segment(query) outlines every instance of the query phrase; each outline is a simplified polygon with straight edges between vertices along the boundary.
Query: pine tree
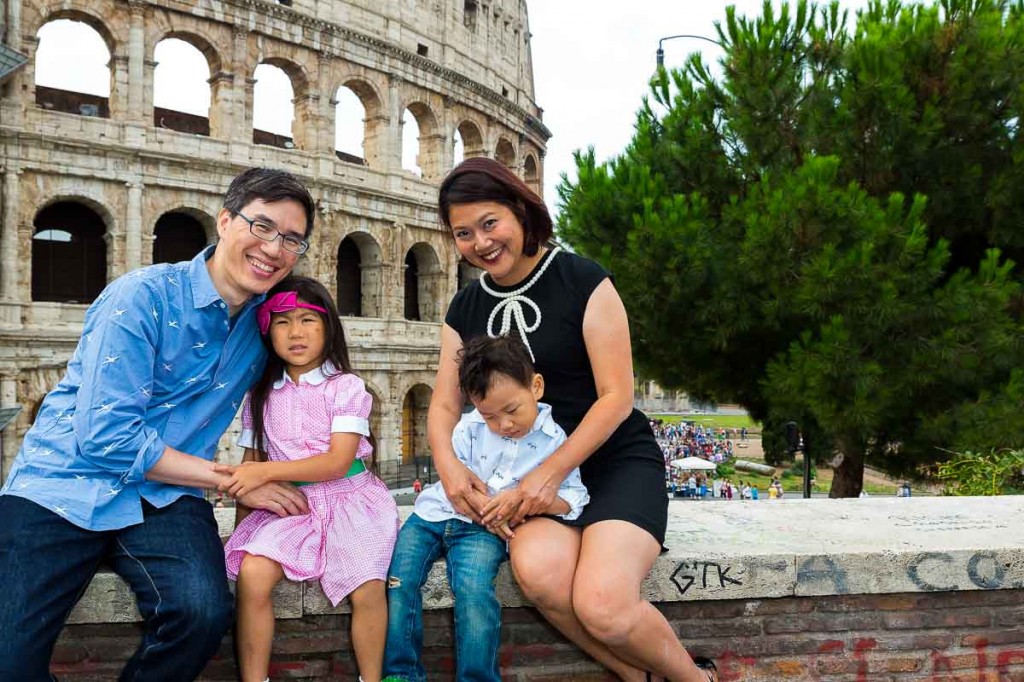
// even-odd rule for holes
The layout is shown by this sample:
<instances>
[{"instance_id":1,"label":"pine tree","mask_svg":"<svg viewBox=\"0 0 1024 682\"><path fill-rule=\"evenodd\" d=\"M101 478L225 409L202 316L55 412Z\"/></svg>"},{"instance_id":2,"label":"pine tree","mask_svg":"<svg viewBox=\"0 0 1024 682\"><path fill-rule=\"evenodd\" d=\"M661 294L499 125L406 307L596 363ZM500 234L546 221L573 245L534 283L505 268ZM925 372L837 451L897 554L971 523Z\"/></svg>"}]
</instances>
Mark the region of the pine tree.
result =
<instances>
[{"instance_id":1,"label":"pine tree","mask_svg":"<svg viewBox=\"0 0 1024 682\"><path fill-rule=\"evenodd\" d=\"M724 51L718 75L694 54L680 70L659 72L640 111L633 140L620 156L600 165L591 151L577 154L578 180L560 185L559 235L576 249L608 266L629 310L638 370L669 388L683 388L698 399L741 403L772 432L789 419L799 421L816 455L837 465L831 496L856 496L861 491L864 463L901 475L916 475L954 450L983 450L1024 445L1024 323L1021 262L1024 250L1024 145L1018 132L1024 101L1024 3L1001 0L944 0L933 6L876 0L852 22L835 4L820 6L802 0L777 12L766 1L759 18L739 18L731 8L716 29ZM766 439L770 455L778 457L779 440Z\"/></svg>"}]
</instances>

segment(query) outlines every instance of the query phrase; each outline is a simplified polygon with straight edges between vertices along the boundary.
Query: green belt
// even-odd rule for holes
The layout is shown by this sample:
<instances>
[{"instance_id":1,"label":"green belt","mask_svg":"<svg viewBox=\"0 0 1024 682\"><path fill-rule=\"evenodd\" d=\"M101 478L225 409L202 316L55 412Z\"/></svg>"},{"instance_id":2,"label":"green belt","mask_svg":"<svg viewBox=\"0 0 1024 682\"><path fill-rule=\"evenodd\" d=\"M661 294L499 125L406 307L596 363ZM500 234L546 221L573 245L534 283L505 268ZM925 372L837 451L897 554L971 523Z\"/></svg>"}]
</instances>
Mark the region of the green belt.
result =
<instances>
[{"instance_id":1,"label":"green belt","mask_svg":"<svg viewBox=\"0 0 1024 682\"><path fill-rule=\"evenodd\" d=\"M350 468L342 478L351 477L366 471L366 467L361 459L355 459ZM303 486L310 485L314 482L293 482L292 484L296 486Z\"/></svg>"}]
</instances>

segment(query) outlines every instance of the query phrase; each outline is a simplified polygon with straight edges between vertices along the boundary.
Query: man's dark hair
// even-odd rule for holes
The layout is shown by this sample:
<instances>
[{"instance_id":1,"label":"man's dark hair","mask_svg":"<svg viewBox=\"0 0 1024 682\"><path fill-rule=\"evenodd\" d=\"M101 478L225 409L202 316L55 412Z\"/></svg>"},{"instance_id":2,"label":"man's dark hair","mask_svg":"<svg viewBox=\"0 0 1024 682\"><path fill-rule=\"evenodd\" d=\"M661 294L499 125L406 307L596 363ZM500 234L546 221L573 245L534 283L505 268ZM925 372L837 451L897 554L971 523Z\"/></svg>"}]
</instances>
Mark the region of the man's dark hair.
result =
<instances>
[{"instance_id":1,"label":"man's dark hair","mask_svg":"<svg viewBox=\"0 0 1024 682\"><path fill-rule=\"evenodd\" d=\"M306 229L303 237L307 240L312 236L314 227L315 203L305 186L293 175L284 171L266 168L251 168L236 176L232 181L225 195L223 206L235 216L254 200L261 200L267 203L273 203L286 200L294 200L302 205L306 213Z\"/></svg>"},{"instance_id":2,"label":"man's dark hair","mask_svg":"<svg viewBox=\"0 0 1024 682\"><path fill-rule=\"evenodd\" d=\"M524 240L523 253L528 256L534 256L540 247L551 239L553 231L552 219L543 200L509 169L498 161L485 157L472 157L462 162L451 171L440 186L438 206L441 221L450 230L450 211L452 206L484 202L494 202L506 206L517 218L524 230Z\"/></svg>"},{"instance_id":3,"label":"man's dark hair","mask_svg":"<svg viewBox=\"0 0 1024 682\"><path fill-rule=\"evenodd\" d=\"M486 396L497 375L503 375L525 387L529 387L535 372L529 353L522 341L516 336L501 336L494 338L485 335L471 339L459 353L459 383L463 392L471 398L480 399Z\"/></svg>"}]
</instances>

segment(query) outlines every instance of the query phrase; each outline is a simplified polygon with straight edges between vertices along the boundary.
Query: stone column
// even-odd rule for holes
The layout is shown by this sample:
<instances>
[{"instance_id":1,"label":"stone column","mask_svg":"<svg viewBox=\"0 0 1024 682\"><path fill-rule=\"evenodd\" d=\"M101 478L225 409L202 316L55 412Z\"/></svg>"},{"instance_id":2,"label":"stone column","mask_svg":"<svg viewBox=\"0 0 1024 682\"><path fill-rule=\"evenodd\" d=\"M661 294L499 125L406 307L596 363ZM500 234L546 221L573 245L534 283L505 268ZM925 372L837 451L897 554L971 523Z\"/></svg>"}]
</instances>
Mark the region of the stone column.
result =
<instances>
[{"instance_id":1,"label":"stone column","mask_svg":"<svg viewBox=\"0 0 1024 682\"><path fill-rule=\"evenodd\" d=\"M145 104L147 84L145 75L146 67L144 36L144 23L146 4L137 0L129 0L130 22L128 49L127 80L127 110L124 120L145 125L152 123L152 111L147 121Z\"/></svg>"},{"instance_id":2,"label":"stone column","mask_svg":"<svg viewBox=\"0 0 1024 682\"><path fill-rule=\"evenodd\" d=\"M142 266L142 195L144 187L143 183L139 181L131 181L124 183L128 191L126 220L125 243L125 272L136 269Z\"/></svg>"},{"instance_id":3,"label":"stone column","mask_svg":"<svg viewBox=\"0 0 1024 682\"><path fill-rule=\"evenodd\" d=\"M402 158L403 110L401 91L402 78L395 75L388 75L388 112L390 119L386 135L388 140L380 147L386 151L384 161L381 165L381 169L387 171L398 171L402 169Z\"/></svg>"},{"instance_id":4,"label":"stone column","mask_svg":"<svg viewBox=\"0 0 1024 682\"><path fill-rule=\"evenodd\" d=\"M19 300L18 284L19 266L21 262L30 262L30 258L19 258L18 253L19 222L18 213L20 203L19 178L21 171L9 164L4 176L2 199L2 211L0 219L0 300L7 302L14 302Z\"/></svg>"},{"instance_id":5,"label":"stone column","mask_svg":"<svg viewBox=\"0 0 1024 682\"><path fill-rule=\"evenodd\" d=\"M15 51L21 51L21 34L22 30L21 23L21 0L7 0L7 13L6 17L7 33L5 40L6 44Z\"/></svg>"},{"instance_id":6,"label":"stone column","mask_svg":"<svg viewBox=\"0 0 1024 682\"><path fill-rule=\"evenodd\" d=\"M293 141L296 147L305 151L316 153L322 151L321 138L322 119L319 113L320 97L317 92L308 92L292 101L295 109L295 116L293 124Z\"/></svg>"},{"instance_id":7,"label":"stone column","mask_svg":"<svg viewBox=\"0 0 1024 682\"><path fill-rule=\"evenodd\" d=\"M0 435L0 443L2 443L2 450L0 450L0 486L5 481L7 474L10 470L16 457L21 441L17 436L17 426L24 415L23 411ZM13 407L19 404L17 393L17 383L16 376L6 374L0 377L0 407Z\"/></svg>"},{"instance_id":8,"label":"stone column","mask_svg":"<svg viewBox=\"0 0 1024 682\"><path fill-rule=\"evenodd\" d=\"M255 66L248 63L248 50L249 30L243 27L235 26L233 32L233 39L231 63L231 69L233 73L233 91L231 103L231 115L227 118L231 140L252 144L253 128L253 96L255 80L252 76Z\"/></svg>"},{"instance_id":9,"label":"stone column","mask_svg":"<svg viewBox=\"0 0 1024 682\"><path fill-rule=\"evenodd\" d=\"M211 104L209 114L211 138L226 140L232 138L234 124L239 118L243 104L239 103L236 90L234 74L223 71L212 75L208 82L211 88Z\"/></svg>"},{"instance_id":10,"label":"stone column","mask_svg":"<svg viewBox=\"0 0 1024 682\"><path fill-rule=\"evenodd\" d=\"M130 64L130 57L125 55L111 55L111 68L112 80L109 100L110 116L113 121L126 122L131 115L129 100L131 87Z\"/></svg>"}]
</instances>

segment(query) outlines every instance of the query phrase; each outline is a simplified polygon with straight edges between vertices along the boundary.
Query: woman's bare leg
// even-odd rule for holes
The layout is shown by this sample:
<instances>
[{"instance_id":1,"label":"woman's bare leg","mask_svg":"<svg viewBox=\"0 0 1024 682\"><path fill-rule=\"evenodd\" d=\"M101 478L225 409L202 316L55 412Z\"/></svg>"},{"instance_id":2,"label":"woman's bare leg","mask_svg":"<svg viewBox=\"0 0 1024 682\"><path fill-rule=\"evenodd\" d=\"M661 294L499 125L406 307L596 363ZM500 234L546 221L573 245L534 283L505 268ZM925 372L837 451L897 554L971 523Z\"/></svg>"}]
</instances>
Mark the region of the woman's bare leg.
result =
<instances>
[{"instance_id":1,"label":"woman's bare leg","mask_svg":"<svg viewBox=\"0 0 1024 682\"><path fill-rule=\"evenodd\" d=\"M582 625L573 610L573 588L576 565L580 555L581 531L546 518L534 518L517 527L510 543L510 558L513 572L523 592L549 622L590 656L627 682L642 681L645 677L643 672L620 658L592 636Z\"/></svg>"},{"instance_id":2,"label":"woman's bare leg","mask_svg":"<svg viewBox=\"0 0 1024 682\"><path fill-rule=\"evenodd\" d=\"M667 620L655 607L641 597L641 587L660 551L659 543L648 532L629 522L613 520L596 523L587 527L583 532L572 590L573 609L579 621L591 635L620 659L638 662L640 667L673 682L707 682L708 675L696 667Z\"/></svg>"}]
</instances>

